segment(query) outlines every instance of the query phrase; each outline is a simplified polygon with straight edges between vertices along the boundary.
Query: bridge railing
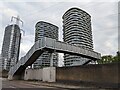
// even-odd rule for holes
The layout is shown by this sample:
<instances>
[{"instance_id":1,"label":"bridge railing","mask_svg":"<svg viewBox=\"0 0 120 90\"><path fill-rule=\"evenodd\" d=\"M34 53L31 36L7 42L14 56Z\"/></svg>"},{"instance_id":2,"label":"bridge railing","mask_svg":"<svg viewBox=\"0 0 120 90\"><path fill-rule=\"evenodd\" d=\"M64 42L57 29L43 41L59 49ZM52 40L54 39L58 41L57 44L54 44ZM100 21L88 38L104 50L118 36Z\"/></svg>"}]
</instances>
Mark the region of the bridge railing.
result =
<instances>
[{"instance_id":1,"label":"bridge railing","mask_svg":"<svg viewBox=\"0 0 120 90\"><path fill-rule=\"evenodd\" d=\"M48 50L50 49L55 50L59 52L66 53L70 53L76 55L80 55L89 56L91 58L97 59L101 59L101 55L98 53L94 51L88 50L74 45L59 41L54 40L56 39L46 38L47 37L43 38L40 40L36 42L35 43L27 53L26 55L19 60L17 64L13 66L10 70L10 73L13 75L20 67L20 66L24 65L31 60L29 60L30 58L30 56L31 58L33 54L39 50L47 48L49 48ZM27 65L29 65L28 63ZM39 58L39 55L38 56Z\"/></svg>"},{"instance_id":2,"label":"bridge railing","mask_svg":"<svg viewBox=\"0 0 120 90\"><path fill-rule=\"evenodd\" d=\"M45 38L45 45L48 49L49 48L60 51L69 52L77 54L79 53L79 54L87 56L98 59L101 59L101 57L100 53L98 53L94 51L82 48L74 45L59 41L57 41L54 39L49 38Z\"/></svg>"}]
</instances>

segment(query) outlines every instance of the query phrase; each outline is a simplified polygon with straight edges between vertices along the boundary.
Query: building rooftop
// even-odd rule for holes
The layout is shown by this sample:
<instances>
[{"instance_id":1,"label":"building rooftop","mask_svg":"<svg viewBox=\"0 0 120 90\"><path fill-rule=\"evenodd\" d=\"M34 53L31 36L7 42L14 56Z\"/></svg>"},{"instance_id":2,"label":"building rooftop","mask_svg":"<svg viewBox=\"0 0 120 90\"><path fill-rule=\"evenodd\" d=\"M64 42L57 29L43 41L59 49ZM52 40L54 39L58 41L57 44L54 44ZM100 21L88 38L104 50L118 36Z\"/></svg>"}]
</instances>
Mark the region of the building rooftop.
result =
<instances>
[{"instance_id":1,"label":"building rooftop","mask_svg":"<svg viewBox=\"0 0 120 90\"><path fill-rule=\"evenodd\" d=\"M87 14L87 16L88 14L90 18L91 17L87 12L83 10L76 7L71 7L73 8L68 9L64 14L62 18L69 12L73 10L74 8L74 10L78 10L83 12Z\"/></svg>"}]
</instances>

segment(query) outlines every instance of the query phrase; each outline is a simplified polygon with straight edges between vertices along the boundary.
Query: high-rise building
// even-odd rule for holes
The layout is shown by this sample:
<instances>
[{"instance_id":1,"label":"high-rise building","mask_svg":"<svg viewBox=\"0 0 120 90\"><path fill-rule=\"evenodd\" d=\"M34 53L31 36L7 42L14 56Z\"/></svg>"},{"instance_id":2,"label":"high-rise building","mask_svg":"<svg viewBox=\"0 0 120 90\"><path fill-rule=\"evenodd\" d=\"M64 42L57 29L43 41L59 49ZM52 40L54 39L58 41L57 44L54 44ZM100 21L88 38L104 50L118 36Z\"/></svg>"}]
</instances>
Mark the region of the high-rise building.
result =
<instances>
[{"instance_id":1,"label":"high-rise building","mask_svg":"<svg viewBox=\"0 0 120 90\"><path fill-rule=\"evenodd\" d=\"M50 23L42 21L41 21L37 23L35 27L36 31L35 29L35 42L39 40L44 37L46 37L58 40L58 27ZM50 53L47 51L45 52L34 62L33 67L35 68L39 68L46 67L50 66ZM58 54L56 53L54 53L53 58L53 66L57 66L58 64Z\"/></svg>"},{"instance_id":2,"label":"high-rise building","mask_svg":"<svg viewBox=\"0 0 120 90\"><path fill-rule=\"evenodd\" d=\"M91 16L86 12L78 8L72 8L67 11L65 13L62 18L63 18L63 36L64 42L68 42L67 43L75 45L86 49L93 50L93 42L92 38L91 23ZM88 59L80 56L71 55L67 54L64 54L64 62L65 66L68 66L81 65L88 61Z\"/></svg>"},{"instance_id":3,"label":"high-rise building","mask_svg":"<svg viewBox=\"0 0 120 90\"><path fill-rule=\"evenodd\" d=\"M20 43L21 37L20 29L18 25L16 24L11 24L13 25L8 25L5 29L4 37L3 42L1 56L2 60L1 58L2 62L2 68L6 70L9 70L11 66L18 62L19 56Z\"/></svg>"}]
</instances>

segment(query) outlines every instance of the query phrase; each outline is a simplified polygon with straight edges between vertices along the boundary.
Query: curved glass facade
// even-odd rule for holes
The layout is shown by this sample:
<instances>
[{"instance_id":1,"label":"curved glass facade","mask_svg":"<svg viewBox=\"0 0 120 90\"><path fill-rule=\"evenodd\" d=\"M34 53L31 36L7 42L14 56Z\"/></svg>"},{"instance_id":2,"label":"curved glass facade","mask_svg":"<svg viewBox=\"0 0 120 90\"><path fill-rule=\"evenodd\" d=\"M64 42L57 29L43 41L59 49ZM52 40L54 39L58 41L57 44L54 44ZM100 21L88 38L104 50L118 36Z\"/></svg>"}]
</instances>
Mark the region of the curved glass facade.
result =
<instances>
[{"instance_id":1,"label":"curved glass facade","mask_svg":"<svg viewBox=\"0 0 120 90\"><path fill-rule=\"evenodd\" d=\"M67 11L65 13L62 18L63 18L63 38L64 42L66 42L70 44L76 45L83 48L91 50L93 50L93 42L92 38L91 23L91 16L86 12L78 8L72 8ZM69 66L80 65L84 64L88 59L83 57L70 55L69 54L65 54L64 57L64 62L65 66Z\"/></svg>"},{"instance_id":2,"label":"curved glass facade","mask_svg":"<svg viewBox=\"0 0 120 90\"><path fill-rule=\"evenodd\" d=\"M58 27L50 23L42 21L41 21L37 23L35 27L36 31L35 29L35 42L41 39L41 38L46 37L58 40ZM50 53L46 51L47 52L45 52L34 62L33 67L35 68L39 68L46 67L50 66ZM57 66L58 64L58 55L56 52L53 56L53 66Z\"/></svg>"}]
</instances>

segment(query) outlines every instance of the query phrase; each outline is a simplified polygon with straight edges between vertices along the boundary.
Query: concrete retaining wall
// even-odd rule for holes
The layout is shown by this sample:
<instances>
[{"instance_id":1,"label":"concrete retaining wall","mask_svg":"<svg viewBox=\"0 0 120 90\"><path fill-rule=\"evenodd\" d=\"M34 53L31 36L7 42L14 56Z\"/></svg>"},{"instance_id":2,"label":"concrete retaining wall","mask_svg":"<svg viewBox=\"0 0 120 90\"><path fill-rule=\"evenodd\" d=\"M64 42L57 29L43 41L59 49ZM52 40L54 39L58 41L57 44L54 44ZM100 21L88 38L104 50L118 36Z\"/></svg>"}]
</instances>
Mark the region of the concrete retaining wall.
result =
<instances>
[{"instance_id":1,"label":"concrete retaining wall","mask_svg":"<svg viewBox=\"0 0 120 90\"><path fill-rule=\"evenodd\" d=\"M99 87L106 85L104 86L113 87L117 87L119 86L120 88L120 63L116 64L114 63L112 64L95 65L76 66L70 67L56 67L58 68L53 67L49 67L41 69L29 69L25 70L25 72L24 79L27 80L39 80L51 82L60 81L65 82L63 81L72 82L76 82L80 84L82 84L79 82L86 82L84 83L88 82L88 84L97 84L101 86Z\"/></svg>"},{"instance_id":2,"label":"concrete retaining wall","mask_svg":"<svg viewBox=\"0 0 120 90\"><path fill-rule=\"evenodd\" d=\"M111 64L97 65L91 65L81 66L65 67L57 68L56 71L56 80L59 81L64 81L79 82L89 82L101 84L105 84L114 85L118 86L118 83L120 86L120 75L119 77L120 73L120 63L118 64L113 63L115 64Z\"/></svg>"},{"instance_id":3,"label":"concrete retaining wall","mask_svg":"<svg viewBox=\"0 0 120 90\"><path fill-rule=\"evenodd\" d=\"M56 68L54 67L46 67L48 68L43 68L43 81L51 82L55 82L56 80Z\"/></svg>"},{"instance_id":4,"label":"concrete retaining wall","mask_svg":"<svg viewBox=\"0 0 120 90\"><path fill-rule=\"evenodd\" d=\"M42 73L42 69L26 69L25 72L24 76L24 80L42 80L43 76Z\"/></svg>"},{"instance_id":5,"label":"concrete retaining wall","mask_svg":"<svg viewBox=\"0 0 120 90\"><path fill-rule=\"evenodd\" d=\"M39 69L26 69L25 72L24 76L24 80L40 80L50 82L55 82L56 80L56 68L54 67L45 67L47 68Z\"/></svg>"}]
</instances>

